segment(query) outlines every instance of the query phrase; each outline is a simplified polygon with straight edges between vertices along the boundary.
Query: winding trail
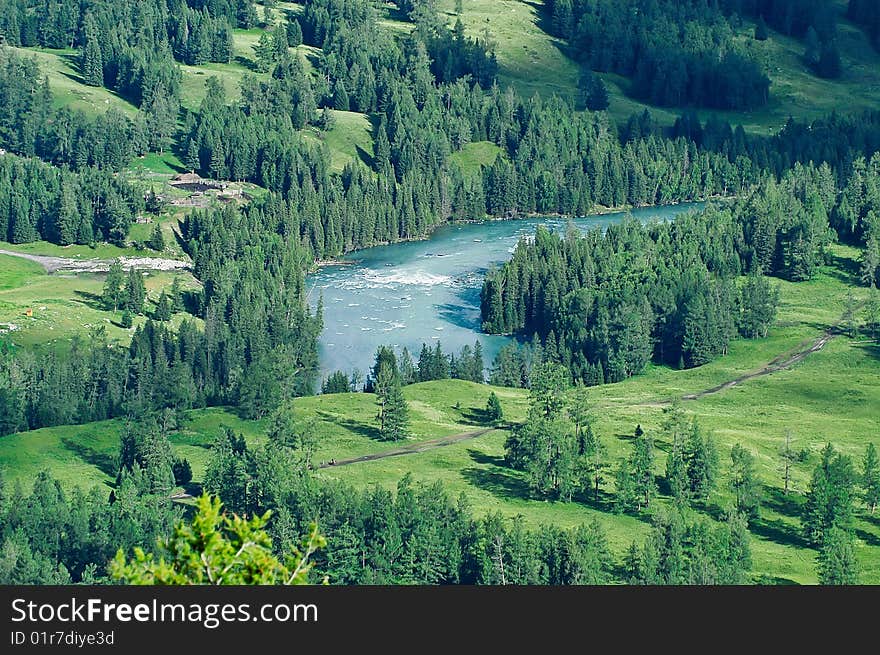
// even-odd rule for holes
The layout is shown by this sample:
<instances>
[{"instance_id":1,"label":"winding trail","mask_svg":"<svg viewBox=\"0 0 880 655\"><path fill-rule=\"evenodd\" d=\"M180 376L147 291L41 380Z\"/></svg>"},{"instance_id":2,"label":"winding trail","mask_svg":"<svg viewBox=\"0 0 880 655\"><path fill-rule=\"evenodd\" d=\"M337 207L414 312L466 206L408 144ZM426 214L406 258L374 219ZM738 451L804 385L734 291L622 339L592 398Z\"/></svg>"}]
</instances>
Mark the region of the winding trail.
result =
<instances>
[{"instance_id":1,"label":"winding trail","mask_svg":"<svg viewBox=\"0 0 880 655\"><path fill-rule=\"evenodd\" d=\"M679 399L685 401L695 401L710 395L716 394L749 380L769 375L787 369L804 360L810 355L823 349L829 342L840 334L840 325L835 325L825 330L816 338L803 341L793 350L780 354L760 369L746 373L705 390L680 396ZM672 404L673 400L655 400L636 403L640 406L663 407Z\"/></svg>"},{"instance_id":2,"label":"winding trail","mask_svg":"<svg viewBox=\"0 0 880 655\"><path fill-rule=\"evenodd\" d=\"M79 273L90 272L107 272L114 260L94 259L81 260L55 256L36 255L0 249L0 254L22 258L38 263L50 274L61 272ZM122 265L125 270L133 268L140 270L154 270L165 271L190 269L189 263L185 261L163 258L123 256L119 258Z\"/></svg>"},{"instance_id":3,"label":"winding trail","mask_svg":"<svg viewBox=\"0 0 880 655\"><path fill-rule=\"evenodd\" d=\"M472 440L496 429L494 427L480 430L456 434L438 438L422 441L388 450L353 458L335 461L334 463L323 463L316 468L323 469L382 459L392 457L413 454L432 450L468 440Z\"/></svg>"},{"instance_id":4,"label":"winding trail","mask_svg":"<svg viewBox=\"0 0 880 655\"><path fill-rule=\"evenodd\" d=\"M759 370L744 374L734 379L694 394L687 394L681 397L682 400L696 400L731 388L745 381L787 369L800 362L810 355L821 350L830 341L838 335L836 327L827 330L815 339L802 342L795 351L779 355Z\"/></svg>"},{"instance_id":5,"label":"winding trail","mask_svg":"<svg viewBox=\"0 0 880 655\"><path fill-rule=\"evenodd\" d=\"M812 354L822 349L839 334L839 326L833 326L814 339L807 340L798 345L795 350L780 354L762 368L742 375L710 388L694 393L681 396L681 400L690 401L695 400L724 391L748 380L764 376L787 369L802 361ZM319 465L317 469L323 469L383 459L390 457L409 455L439 448L463 441L474 439L497 428L484 429L437 438L399 447L385 451ZM637 404L641 406L665 406L671 404L671 400L664 401L648 401Z\"/></svg>"}]
</instances>

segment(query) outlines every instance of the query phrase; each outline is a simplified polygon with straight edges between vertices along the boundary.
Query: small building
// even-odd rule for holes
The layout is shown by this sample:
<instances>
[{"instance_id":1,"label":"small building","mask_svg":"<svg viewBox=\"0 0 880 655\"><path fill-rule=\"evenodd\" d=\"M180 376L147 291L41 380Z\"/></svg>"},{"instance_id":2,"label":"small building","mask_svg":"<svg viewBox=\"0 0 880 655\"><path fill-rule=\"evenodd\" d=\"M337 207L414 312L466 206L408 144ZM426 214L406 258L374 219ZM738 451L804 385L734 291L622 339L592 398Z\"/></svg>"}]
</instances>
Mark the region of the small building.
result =
<instances>
[{"instance_id":1,"label":"small building","mask_svg":"<svg viewBox=\"0 0 880 655\"><path fill-rule=\"evenodd\" d=\"M27 308L25 311L25 316L30 317L34 316L33 315L33 309L31 308Z\"/></svg>"}]
</instances>

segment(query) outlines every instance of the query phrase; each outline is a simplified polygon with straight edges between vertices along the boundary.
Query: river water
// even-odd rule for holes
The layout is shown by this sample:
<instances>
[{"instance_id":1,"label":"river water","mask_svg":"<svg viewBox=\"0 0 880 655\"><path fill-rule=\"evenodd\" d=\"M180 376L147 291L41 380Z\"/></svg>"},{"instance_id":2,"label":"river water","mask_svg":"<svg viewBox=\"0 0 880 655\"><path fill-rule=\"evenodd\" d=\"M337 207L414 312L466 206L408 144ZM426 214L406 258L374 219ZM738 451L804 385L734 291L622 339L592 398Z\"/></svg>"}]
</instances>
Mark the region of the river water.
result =
<instances>
[{"instance_id":1,"label":"river water","mask_svg":"<svg viewBox=\"0 0 880 655\"><path fill-rule=\"evenodd\" d=\"M319 345L322 377L335 370L368 372L379 345L391 345L398 351L406 346L416 361L423 342L433 347L440 340L444 351L458 353L465 344L472 345L477 340L481 341L487 368L501 347L509 341L508 337L487 335L480 332L480 292L484 276L491 266L508 260L521 237L534 234L536 226L544 225L553 230L564 231L568 219L537 217L525 219L450 225L438 228L428 240L380 246L351 253L342 259L349 264L326 266L308 277L309 303L314 307L322 293L324 301L324 329ZM681 213L701 208L702 202L632 210L632 215L642 221L669 220ZM574 224L583 230L620 221L625 213L615 213L575 219Z\"/></svg>"}]
</instances>

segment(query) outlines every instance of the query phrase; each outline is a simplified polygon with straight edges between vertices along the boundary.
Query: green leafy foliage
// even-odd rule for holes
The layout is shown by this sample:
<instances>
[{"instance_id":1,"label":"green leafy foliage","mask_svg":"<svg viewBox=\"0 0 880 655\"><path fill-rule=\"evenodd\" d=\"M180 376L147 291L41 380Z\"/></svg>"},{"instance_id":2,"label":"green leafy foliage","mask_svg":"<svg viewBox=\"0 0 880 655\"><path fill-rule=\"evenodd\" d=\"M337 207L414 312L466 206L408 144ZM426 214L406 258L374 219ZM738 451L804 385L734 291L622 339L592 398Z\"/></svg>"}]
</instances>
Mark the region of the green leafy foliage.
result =
<instances>
[{"instance_id":1,"label":"green leafy foliage","mask_svg":"<svg viewBox=\"0 0 880 655\"><path fill-rule=\"evenodd\" d=\"M318 533L317 525L313 524L301 550L294 550L281 560L273 554L271 538L265 529L269 514L246 519L236 515L230 516L222 513L222 502L205 494L197 500L197 511L191 522L178 522L170 538L158 541L159 556L135 547L133 558L127 559L120 549L108 568L113 581L134 585L185 585L189 584L240 585L273 584L296 585L308 584L312 564L309 559L315 551L326 545L326 539Z\"/></svg>"}]
</instances>

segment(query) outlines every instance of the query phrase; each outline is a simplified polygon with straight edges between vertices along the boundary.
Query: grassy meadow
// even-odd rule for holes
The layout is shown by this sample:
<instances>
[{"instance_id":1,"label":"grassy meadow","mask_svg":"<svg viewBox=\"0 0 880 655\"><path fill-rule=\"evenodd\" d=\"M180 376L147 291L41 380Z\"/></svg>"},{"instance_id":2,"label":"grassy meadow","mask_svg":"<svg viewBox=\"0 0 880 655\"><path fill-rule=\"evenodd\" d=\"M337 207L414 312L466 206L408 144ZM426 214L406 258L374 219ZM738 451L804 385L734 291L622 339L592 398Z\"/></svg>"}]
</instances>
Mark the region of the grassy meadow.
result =
<instances>
[{"instance_id":1,"label":"grassy meadow","mask_svg":"<svg viewBox=\"0 0 880 655\"><path fill-rule=\"evenodd\" d=\"M130 339L131 331L121 327L121 311L107 311L100 302L105 275L96 273L60 274L47 275L41 265L18 257L0 255L0 338L19 346L47 346L63 348L76 335L86 335L91 328L105 326L109 339L126 344ZM148 296L147 311L151 311L163 288L170 287L175 276L181 277L182 288L194 288L197 283L189 273L184 271L172 272L151 271L146 273L144 279ZM132 330L147 320L144 316L136 316ZM175 325L183 319L184 313L174 316ZM32 316L25 315L30 308Z\"/></svg>"},{"instance_id":2,"label":"grassy meadow","mask_svg":"<svg viewBox=\"0 0 880 655\"><path fill-rule=\"evenodd\" d=\"M721 480L708 506L693 510L707 519L720 519L733 501L726 484L731 447L739 442L754 454L765 492L760 519L752 528L754 568L772 582L816 583L815 554L800 537L800 512L810 476L823 446L829 442L859 463L869 440L880 446L880 348L840 334L819 351L789 369L748 380L726 390L683 403L684 410L714 435L720 456ZM659 428L670 399L704 390L762 368L779 355L800 351L841 319L849 289L858 301L861 292L850 285L854 250L835 245L830 262L813 281L795 284L781 282L782 303L777 323L767 340L733 342L729 355L697 369L682 371L654 366L647 373L624 382L590 389L596 426L611 465L629 453L636 424L656 438L656 474L662 477L669 445ZM548 523L571 526L596 518L608 533L611 548L619 559L633 539L640 541L650 528L650 515L616 515L611 510L612 481L609 469L600 498L581 497L570 503L532 499L524 475L503 465L506 429L496 429L475 438L416 453L320 469L315 475L361 486L381 485L392 489L407 472L423 482L442 481L453 498L464 493L477 515L497 511L509 516L522 515L530 526ZM40 469L48 469L68 487L112 484L121 420L50 428L0 438L0 456L7 478L27 484ZM480 414L492 389L499 395L507 421L522 421L527 408L527 392L459 381L439 381L406 386L413 431L406 445L485 428ZM297 421L313 423L318 438L317 463L379 453L401 445L378 441L374 396L360 393L317 396L295 400ZM266 422L244 420L228 409L192 410L186 423L171 438L176 454L190 460L196 483L203 477L212 442L225 425L243 434L253 447L265 442ZM880 520L859 509L855 525L863 583L880 583ZM51 278L18 259L0 278L0 303L15 294L43 289L47 297L64 293L51 288ZM792 472L792 492L784 496L779 451L788 430L805 459ZM41 331L35 326L16 334L16 339L36 338ZM662 494L653 507L667 508L670 499ZM81 301L68 298L67 314ZM101 282L82 279L84 290ZM61 319L55 315L42 330Z\"/></svg>"},{"instance_id":3,"label":"grassy meadow","mask_svg":"<svg viewBox=\"0 0 880 655\"><path fill-rule=\"evenodd\" d=\"M804 120L814 119L845 107L847 112L876 108L880 102L880 54L873 50L862 30L841 17L838 29L838 37L845 73L840 80L822 80L810 72L803 60L804 42L771 31L769 40L762 43L753 40L754 23L745 19L737 32L739 41L746 47L755 50L760 62L764 62L771 84L769 105L754 112L696 111L702 120L713 114L733 125L742 124L746 131L765 135L779 130L790 116ZM568 56L566 44L545 32L541 26L546 19L542 2L529 0L462 0L461 20L469 37L486 36L496 45L501 85L513 85L522 96L558 94L574 102L581 67ZM682 109L651 106L628 97L629 80L616 74L602 74L610 95L609 113L616 121L624 121L634 113L649 109L656 120L663 124L672 124ZM451 25L456 19L455 0L438 0L438 6ZM845 12L846 0L837 0L840 11Z\"/></svg>"}]
</instances>

